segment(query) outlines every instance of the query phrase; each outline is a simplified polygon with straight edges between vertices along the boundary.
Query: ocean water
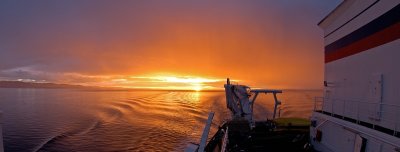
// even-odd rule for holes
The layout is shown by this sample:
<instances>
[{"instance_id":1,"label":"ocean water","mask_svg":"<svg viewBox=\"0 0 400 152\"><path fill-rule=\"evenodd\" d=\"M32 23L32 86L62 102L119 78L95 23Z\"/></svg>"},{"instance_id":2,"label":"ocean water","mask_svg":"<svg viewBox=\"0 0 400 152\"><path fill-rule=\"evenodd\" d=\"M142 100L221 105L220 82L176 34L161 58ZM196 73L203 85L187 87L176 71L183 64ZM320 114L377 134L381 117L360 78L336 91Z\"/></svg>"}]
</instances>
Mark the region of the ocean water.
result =
<instances>
[{"instance_id":1,"label":"ocean water","mask_svg":"<svg viewBox=\"0 0 400 152\"><path fill-rule=\"evenodd\" d=\"M0 88L0 109L3 113L3 131L5 151L117 151L183 151L189 142L198 143L209 111L213 111L215 114L210 134L211 138L220 123L229 118L229 112L226 107L224 92L195 92L173 91L95 91L60 89L18 89ZM280 117L298 117L309 118L313 106L314 96L322 96L322 91L288 90L278 96L281 101L280 112ZM270 94L260 94L256 101L254 108L254 115L256 120L266 120L272 116L273 98Z\"/></svg>"}]
</instances>

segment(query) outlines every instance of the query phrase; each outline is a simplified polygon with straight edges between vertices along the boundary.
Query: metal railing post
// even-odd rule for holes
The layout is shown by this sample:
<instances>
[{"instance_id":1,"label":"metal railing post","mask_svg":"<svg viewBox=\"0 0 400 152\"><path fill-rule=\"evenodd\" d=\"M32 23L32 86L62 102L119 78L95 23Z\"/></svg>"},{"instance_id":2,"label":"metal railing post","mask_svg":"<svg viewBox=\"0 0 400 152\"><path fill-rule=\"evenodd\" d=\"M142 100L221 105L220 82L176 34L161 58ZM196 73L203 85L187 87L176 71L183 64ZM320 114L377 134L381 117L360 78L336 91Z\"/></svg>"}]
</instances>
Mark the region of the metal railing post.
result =
<instances>
[{"instance_id":1,"label":"metal railing post","mask_svg":"<svg viewBox=\"0 0 400 152\"><path fill-rule=\"evenodd\" d=\"M226 151L226 147L229 141L228 136L229 136L228 132L229 134L229 128L227 127L224 135L221 148L221 152L225 152Z\"/></svg>"},{"instance_id":2,"label":"metal railing post","mask_svg":"<svg viewBox=\"0 0 400 152\"><path fill-rule=\"evenodd\" d=\"M3 140L2 127L3 122L2 117L3 113L0 111L0 152L4 152Z\"/></svg>"},{"instance_id":3,"label":"metal railing post","mask_svg":"<svg viewBox=\"0 0 400 152\"><path fill-rule=\"evenodd\" d=\"M393 137L394 135L395 137L398 132L397 131L398 124L400 119L398 117L396 121L396 118L394 122L395 122ZM400 111L399 107L396 107L395 112L396 110L396 114L395 117L399 116L399 111Z\"/></svg>"},{"instance_id":4,"label":"metal railing post","mask_svg":"<svg viewBox=\"0 0 400 152\"><path fill-rule=\"evenodd\" d=\"M210 129L213 117L214 117L214 112L210 112L208 116L208 120L207 121L204 129L202 135L200 142L200 143L199 147L198 152L204 152L204 151L208 137L208 136Z\"/></svg>"},{"instance_id":5,"label":"metal railing post","mask_svg":"<svg viewBox=\"0 0 400 152\"><path fill-rule=\"evenodd\" d=\"M359 109L360 105L359 102L355 102L357 103L357 124L361 123L360 122L359 113Z\"/></svg>"},{"instance_id":6,"label":"metal railing post","mask_svg":"<svg viewBox=\"0 0 400 152\"><path fill-rule=\"evenodd\" d=\"M346 100L343 100L343 107L342 112L341 116L342 114L342 119L344 119L345 113L346 109L345 111L346 105Z\"/></svg>"},{"instance_id":7,"label":"metal railing post","mask_svg":"<svg viewBox=\"0 0 400 152\"><path fill-rule=\"evenodd\" d=\"M333 109L334 104L334 100L331 100L331 116L333 116L334 112L334 107ZM335 100L336 100L336 99L335 98Z\"/></svg>"}]
</instances>

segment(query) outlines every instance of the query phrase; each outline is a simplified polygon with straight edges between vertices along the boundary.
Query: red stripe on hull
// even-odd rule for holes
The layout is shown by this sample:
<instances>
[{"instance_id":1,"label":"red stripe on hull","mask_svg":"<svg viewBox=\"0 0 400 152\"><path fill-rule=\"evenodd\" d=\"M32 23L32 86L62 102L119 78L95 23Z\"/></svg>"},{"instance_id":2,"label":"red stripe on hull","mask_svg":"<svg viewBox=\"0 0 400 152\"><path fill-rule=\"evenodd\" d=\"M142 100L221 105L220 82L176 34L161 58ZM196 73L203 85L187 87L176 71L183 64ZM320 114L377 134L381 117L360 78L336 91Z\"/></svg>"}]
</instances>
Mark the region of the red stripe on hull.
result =
<instances>
[{"instance_id":1,"label":"red stripe on hull","mask_svg":"<svg viewBox=\"0 0 400 152\"><path fill-rule=\"evenodd\" d=\"M364 38L360 40L333 52L325 54L325 63L328 63L339 59L359 53L367 50L384 44L395 40L400 38L400 23L397 23L385 29L374 34Z\"/></svg>"}]
</instances>

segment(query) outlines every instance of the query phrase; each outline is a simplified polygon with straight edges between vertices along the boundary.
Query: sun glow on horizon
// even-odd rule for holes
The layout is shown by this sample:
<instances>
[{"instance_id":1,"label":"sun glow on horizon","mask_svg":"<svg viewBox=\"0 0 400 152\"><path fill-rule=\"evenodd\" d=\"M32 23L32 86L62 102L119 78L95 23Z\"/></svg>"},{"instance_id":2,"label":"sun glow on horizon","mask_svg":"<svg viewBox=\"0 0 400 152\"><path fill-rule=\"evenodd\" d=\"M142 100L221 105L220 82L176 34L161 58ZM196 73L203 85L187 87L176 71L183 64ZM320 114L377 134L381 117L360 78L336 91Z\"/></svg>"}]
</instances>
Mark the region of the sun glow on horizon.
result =
<instances>
[{"instance_id":1,"label":"sun glow on horizon","mask_svg":"<svg viewBox=\"0 0 400 152\"><path fill-rule=\"evenodd\" d=\"M218 84L224 80L220 79L214 79L201 77L187 76L153 76L141 77L131 76L130 79L135 79L139 81L151 83L158 85L154 87L145 87L145 88L150 89L154 89L175 90L191 90L195 91L210 90L217 90L216 83L218 83ZM141 88L139 87L133 87L136 88Z\"/></svg>"},{"instance_id":2,"label":"sun glow on horizon","mask_svg":"<svg viewBox=\"0 0 400 152\"><path fill-rule=\"evenodd\" d=\"M135 89L154 90L190 90L194 91L217 90L222 90L225 79L218 78L212 77L180 75L176 74L155 74L143 76L125 75L93 75L71 74L66 74L62 75L54 75L61 78L57 79L51 80L36 80L32 78L30 79L7 79L2 81L16 81L36 83L51 83L64 84L79 85L93 87L103 87Z\"/></svg>"},{"instance_id":3,"label":"sun glow on horizon","mask_svg":"<svg viewBox=\"0 0 400 152\"><path fill-rule=\"evenodd\" d=\"M217 82L221 80L217 79L209 79L197 77L184 76L184 77L167 76L158 76L156 77L148 77L150 78L159 80L164 82L168 82L185 83L193 83L195 84L200 83L213 82Z\"/></svg>"}]
</instances>

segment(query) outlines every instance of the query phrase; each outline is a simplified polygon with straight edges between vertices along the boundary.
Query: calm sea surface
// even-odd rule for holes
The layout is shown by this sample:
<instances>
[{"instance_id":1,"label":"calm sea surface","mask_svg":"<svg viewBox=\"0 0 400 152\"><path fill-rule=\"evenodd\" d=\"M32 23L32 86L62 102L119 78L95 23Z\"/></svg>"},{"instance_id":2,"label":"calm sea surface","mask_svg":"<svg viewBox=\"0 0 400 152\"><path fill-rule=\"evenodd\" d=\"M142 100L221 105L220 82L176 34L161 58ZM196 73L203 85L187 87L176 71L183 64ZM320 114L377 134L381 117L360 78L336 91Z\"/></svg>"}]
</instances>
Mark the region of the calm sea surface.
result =
<instances>
[{"instance_id":1,"label":"calm sea surface","mask_svg":"<svg viewBox=\"0 0 400 152\"><path fill-rule=\"evenodd\" d=\"M111 151L182 151L189 142L198 143L209 111L215 111L215 115L210 135L212 136L219 124L229 117L229 113L226 108L224 92L190 92L168 91L91 91L60 89L14 89L0 88L0 109L3 113L3 131L5 150L10 151ZM286 91L277 97L282 101L280 117L301 117L306 118L310 117L314 96L322 96L322 91ZM254 106L255 118L259 120L264 120L271 117L271 109L273 105L273 96L260 94Z\"/></svg>"}]
</instances>

